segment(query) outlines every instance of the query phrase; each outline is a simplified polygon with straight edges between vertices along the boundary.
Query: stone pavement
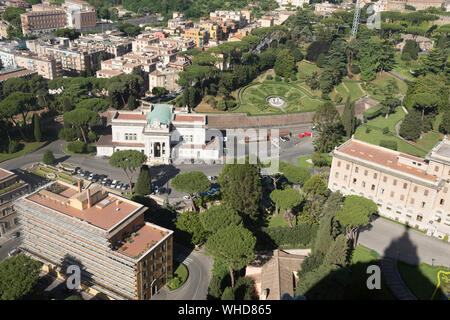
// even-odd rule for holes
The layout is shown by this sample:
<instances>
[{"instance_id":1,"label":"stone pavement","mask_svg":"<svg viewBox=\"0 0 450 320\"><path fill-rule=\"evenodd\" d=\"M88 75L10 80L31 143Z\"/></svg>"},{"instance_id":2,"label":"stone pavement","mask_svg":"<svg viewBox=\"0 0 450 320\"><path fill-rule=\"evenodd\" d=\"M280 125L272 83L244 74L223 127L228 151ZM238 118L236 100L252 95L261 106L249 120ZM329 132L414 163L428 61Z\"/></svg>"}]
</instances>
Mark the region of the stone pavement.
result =
<instances>
[{"instance_id":1,"label":"stone pavement","mask_svg":"<svg viewBox=\"0 0 450 320\"><path fill-rule=\"evenodd\" d=\"M386 257L380 257L380 261L381 271L384 278L387 284L396 298L400 300L417 300L417 298L413 295L409 289L405 284L402 279L398 271L397 266L397 261L394 259Z\"/></svg>"}]
</instances>

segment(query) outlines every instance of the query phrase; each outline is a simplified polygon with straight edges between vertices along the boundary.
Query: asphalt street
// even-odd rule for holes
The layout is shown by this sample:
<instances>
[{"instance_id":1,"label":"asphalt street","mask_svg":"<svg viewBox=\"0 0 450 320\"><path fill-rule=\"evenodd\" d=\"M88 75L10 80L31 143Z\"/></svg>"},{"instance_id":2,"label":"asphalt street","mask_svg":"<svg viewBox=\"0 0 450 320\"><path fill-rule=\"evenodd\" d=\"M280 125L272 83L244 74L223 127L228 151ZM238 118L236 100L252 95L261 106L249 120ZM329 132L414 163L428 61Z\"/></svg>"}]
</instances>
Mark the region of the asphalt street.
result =
<instances>
[{"instance_id":1,"label":"asphalt street","mask_svg":"<svg viewBox=\"0 0 450 320\"><path fill-rule=\"evenodd\" d=\"M375 250L380 254L412 264L426 263L432 265L437 265L450 267L450 243L444 241L434 237L428 236L417 231L381 218L379 218L372 222L369 230L361 232L358 243Z\"/></svg>"}]
</instances>

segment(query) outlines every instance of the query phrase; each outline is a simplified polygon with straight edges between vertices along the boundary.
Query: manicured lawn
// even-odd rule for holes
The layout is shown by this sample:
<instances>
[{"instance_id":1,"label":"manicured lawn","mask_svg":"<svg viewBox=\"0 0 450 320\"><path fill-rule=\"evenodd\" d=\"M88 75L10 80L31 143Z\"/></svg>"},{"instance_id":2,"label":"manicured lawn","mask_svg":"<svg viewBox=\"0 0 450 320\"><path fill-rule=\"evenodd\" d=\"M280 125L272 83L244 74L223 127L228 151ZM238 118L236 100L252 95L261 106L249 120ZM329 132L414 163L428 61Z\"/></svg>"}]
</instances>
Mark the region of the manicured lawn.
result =
<instances>
[{"instance_id":1,"label":"manicured lawn","mask_svg":"<svg viewBox=\"0 0 450 320\"><path fill-rule=\"evenodd\" d=\"M427 153L435 144L438 140L436 135L430 133L430 137L424 136L422 144L418 142L418 146L411 145L396 137L395 132L395 124L404 118L405 114L401 108L397 108L394 113L390 114L387 119L381 116L371 120L367 123L357 128L355 134L355 138L363 141L377 145L380 145L381 140L397 141L397 150L401 152L421 157L424 157ZM389 127L389 134L383 134L383 128ZM367 127L371 128L371 132L366 132Z\"/></svg>"},{"instance_id":2,"label":"manicured lawn","mask_svg":"<svg viewBox=\"0 0 450 320\"><path fill-rule=\"evenodd\" d=\"M359 87L357 82L345 81L344 79L344 82L347 88L349 89L352 101L358 100L360 98L364 96L364 94ZM345 88L344 89L345 91Z\"/></svg>"},{"instance_id":3,"label":"manicured lawn","mask_svg":"<svg viewBox=\"0 0 450 320\"><path fill-rule=\"evenodd\" d=\"M312 156L310 155L306 155L308 156L303 156L296 159L297 164L301 167L308 168L313 168L313 164L306 161L310 159L311 159Z\"/></svg>"},{"instance_id":4,"label":"manicured lawn","mask_svg":"<svg viewBox=\"0 0 450 320\"><path fill-rule=\"evenodd\" d=\"M33 152L41 147L46 144L46 140L42 142L22 142L20 143L24 144L24 148L21 150L15 153L10 154L6 153L0 153L0 162L19 157L29 153Z\"/></svg>"},{"instance_id":5,"label":"manicured lawn","mask_svg":"<svg viewBox=\"0 0 450 320\"><path fill-rule=\"evenodd\" d=\"M310 76L314 71L320 72L320 68L315 65L316 64L305 62L307 61L302 61L298 63L297 62L298 70L297 77L305 80L306 76Z\"/></svg>"},{"instance_id":6,"label":"manicured lawn","mask_svg":"<svg viewBox=\"0 0 450 320\"><path fill-rule=\"evenodd\" d=\"M436 132L429 132L425 134L424 133L423 138L416 141L417 145L423 149L427 150L431 150L437 143L437 142L441 140L441 134L440 134Z\"/></svg>"},{"instance_id":7,"label":"manicured lawn","mask_svg":"<svg viewBox=\"0 0 450 320\"><path fill-rule=\"evenodd\" d=\"M410 69L414 69L418 64L416 61L412 60L409 63L404 61L400 59L401 55L401 53L396 53L395 55L395 59L396 65L393 70L407 77L412 78L413 78L413 76L409 71Z\"/></svg>"},{"instance_id":8,"label":"manicured lawn","mask_svg":"<svg viewBox=\"0 0 450 320\"><path fill-rule=\"evenodd\" d=\"M269 227L288 226L288 222L284 219L283 218L283 213L281 212L280 211L279 215L275 215L270 217L268 227Z\"/></svg>"},{"instance_id":9,"label":"manicured lawn","mask_svg":"<svg viewBox=\"0 0 450 320\"><path fill-rule=\"evenodd\" d=\"M378 259L379 255L376 251L358 244L352 254L351 262L352 264L361 263L367 263L375 259Z\"/></svg>"},{"instance_id":10,"label":"manicured lawn","mask_svg":"<svg viewBox=\"0 0 450 320\"><path fill-rule=\"evenodd\" d=\"M446 271L450 271L450 269L443 267L435 266L431 266L427 264L414 265L410 265L402 262L398 262L397 264L399 272L403 280L408 287L411 291L418 299L423 300L430 300L433 293L437 285L438 281L437 275L440 270ZM440 290L438 290L433 300L440 300L444 298L444 293ZM442 276L441 281L442 283Z\"/></svg>"},{"instance_id":11,"label":"manicured lawn","mask_svg":"<svg viewBox=\"0 0 450 320\"><path fill-rule=\"evenodd\" d=\"M184 264L180 263L174 273L174 277L173 278L167 285L168 289L171 291L180 288L186 281L188 277L189 273L187 268Z\"/></svg>"}]
</instances>

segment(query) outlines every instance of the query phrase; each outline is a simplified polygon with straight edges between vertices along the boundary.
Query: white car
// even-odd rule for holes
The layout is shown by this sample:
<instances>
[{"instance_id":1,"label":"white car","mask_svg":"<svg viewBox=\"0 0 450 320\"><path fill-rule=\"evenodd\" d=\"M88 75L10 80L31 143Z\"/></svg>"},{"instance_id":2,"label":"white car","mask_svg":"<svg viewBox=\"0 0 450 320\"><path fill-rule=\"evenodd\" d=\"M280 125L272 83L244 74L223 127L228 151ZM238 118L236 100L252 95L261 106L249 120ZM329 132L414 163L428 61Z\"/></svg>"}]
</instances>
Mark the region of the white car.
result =
<instances>
[{"instance_id":1,"label":"white car","mask_svg":"<svg viewBox=\"0 0 450 320\"><path fill-rule=\"evenodd\" d=\"M185 200L189 200L192 198L188 195L185 195L184 198Z\"/></svg>"},{"instance_id":2,"label":"white car","mask_svg":"<svg viewBox=\"0 0 450 320\"><path fill-rule=\"evenodd\" d=\"M112 182L110 187L113 188L115 188L119 181L115 180L112 181L114 182Z\"/></svg>"},{"instance_id":3,"label":"white car","mask_svg":"<svg viewBox=\"0 0 450 320\"><path fill-rule=\"evenodd\" d=\"M16 255L20 252L19 249L15 249L11 250L8 254L9 257L15 256Z\"/></svg>"}]
</instances>

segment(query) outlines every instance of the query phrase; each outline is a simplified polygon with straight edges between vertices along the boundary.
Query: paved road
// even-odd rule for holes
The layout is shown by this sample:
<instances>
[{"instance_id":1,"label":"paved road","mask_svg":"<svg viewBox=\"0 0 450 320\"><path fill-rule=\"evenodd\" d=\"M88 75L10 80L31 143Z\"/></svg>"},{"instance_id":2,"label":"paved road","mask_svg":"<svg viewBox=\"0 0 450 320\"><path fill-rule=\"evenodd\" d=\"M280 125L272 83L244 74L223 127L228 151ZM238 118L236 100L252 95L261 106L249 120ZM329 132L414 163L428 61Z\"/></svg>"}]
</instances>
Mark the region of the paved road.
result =
<instances>
[{"instance_id":1,"label":"paved road","mask_svg":"<svg viewBox=\"0 0 450 320\"><path fill-rule=\"evenodd\" d=\"M20 238L11 239L1 243L0 250L0 262L7 258L8 258L8 253L15 248L17 248L21 242L21 238L19 237Z\"/></svg>"},{"instance_id":2,"label":"paved road","mask_svg":"<svg viewBox=\"0 0 450 320\"><path fill-rule=\"evenodd\" d=\"M414 80L410 78L403 75L398 72L394 71L390 71L388 72L395 76L401 79L401 80L408 81L412 81Z\"/></svg>"},{"instance_id":3,"label":"paved road","mask_svg":"<svg viewBox=\"0 0 450 320\"><path fill-rule=\"evenodd\" d=\"M175 252L177 252L174 259L183 263L187 266L189 273L188 279L182 287L174 291L169 291L165 288L161 289L158 294L152 297L152 300L205 300L207 295L207 291L211 276L210 271L214 262L211 257L204 255L202 251L195 251L195 250L188 254L185 249L175 245Z\"/></svg>"},{"instance_id":4,"label":"paved road","mask_svg":"<svg viewBox=\"0 0 450 320\"><path fill-rule=\"evenodd\" d=\"M409 263L414 264L425 263L450 267L450 243L426 235L411 229L408 229L403 226L378 217L372 224L372 228L368 231L364 231L360 234L359 243L365 246L373 249L382 255Z\"/></svg>"}]
</instances>

